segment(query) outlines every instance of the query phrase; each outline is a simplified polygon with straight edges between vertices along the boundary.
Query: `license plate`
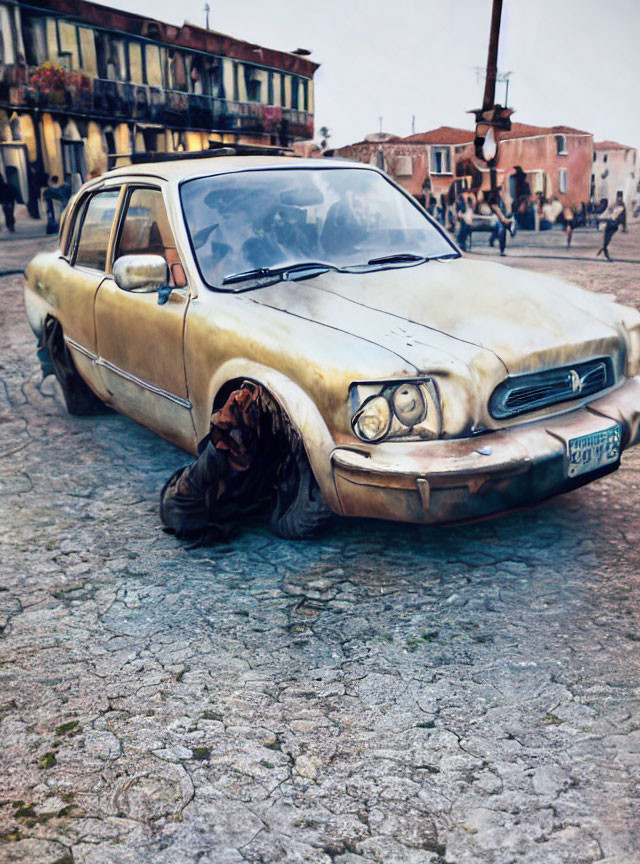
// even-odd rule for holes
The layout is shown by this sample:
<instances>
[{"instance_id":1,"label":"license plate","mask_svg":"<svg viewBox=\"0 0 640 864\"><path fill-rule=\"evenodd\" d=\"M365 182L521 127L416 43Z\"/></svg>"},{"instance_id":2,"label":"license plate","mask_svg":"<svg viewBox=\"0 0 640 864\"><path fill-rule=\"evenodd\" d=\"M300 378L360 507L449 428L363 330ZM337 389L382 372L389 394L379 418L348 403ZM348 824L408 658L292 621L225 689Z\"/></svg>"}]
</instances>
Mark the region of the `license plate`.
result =
<instances>
[{"instance_id":1,"label":"license plate","mask_svg":"<svg viewBox=\"0 0 640 864\"><path fill-rule=\"evenodd\" d=\"M620 456L621 435L622 427L619 423L615 426L593 433L568 440L568 476L573 477L596 470L617 461Z\"/></svg>"}]
</instances>

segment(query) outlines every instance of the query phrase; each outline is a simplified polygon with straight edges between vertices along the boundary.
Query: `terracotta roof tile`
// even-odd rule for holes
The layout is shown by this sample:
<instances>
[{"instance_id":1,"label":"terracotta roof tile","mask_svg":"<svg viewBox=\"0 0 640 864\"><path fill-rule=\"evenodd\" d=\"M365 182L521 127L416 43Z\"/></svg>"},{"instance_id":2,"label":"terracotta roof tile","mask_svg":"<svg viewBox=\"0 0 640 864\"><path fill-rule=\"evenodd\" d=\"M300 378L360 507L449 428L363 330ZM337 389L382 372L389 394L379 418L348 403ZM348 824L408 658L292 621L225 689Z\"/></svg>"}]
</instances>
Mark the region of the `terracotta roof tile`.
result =
<instances>
[{"instance_id":1,"label":"terracotta roof tile","mask_svg":"<svg viewBox=\"0 0 640 864\"><path fill-rule=\"evenodd\" d=\"M453 145L471 143L475 137L475 132L454 127L446 126L442 126L432 130L398 139L403 143L434 144Z\"/></svg>"},{"instance_id":2,"label":"terracotta roof tile","mask_svg":"<svg viewBox=\"0 0 640 864\"><path fill-rule=\"evenodd\" d=\"M475 132L454 127L442 126L435 129L405 137L393 137L382 143L422 144L453 145L468 144L474 142ZM510 131L500 133L500 139L505 140L545 135L553 135L558 134L588 136L590 133L563 125L558 125L550 127L543 127L514 122ZM373 143L374 142L361 141L347 146L360 146ZM377 143L372 145L378 147Z\"/></svg>"}]
</instances>

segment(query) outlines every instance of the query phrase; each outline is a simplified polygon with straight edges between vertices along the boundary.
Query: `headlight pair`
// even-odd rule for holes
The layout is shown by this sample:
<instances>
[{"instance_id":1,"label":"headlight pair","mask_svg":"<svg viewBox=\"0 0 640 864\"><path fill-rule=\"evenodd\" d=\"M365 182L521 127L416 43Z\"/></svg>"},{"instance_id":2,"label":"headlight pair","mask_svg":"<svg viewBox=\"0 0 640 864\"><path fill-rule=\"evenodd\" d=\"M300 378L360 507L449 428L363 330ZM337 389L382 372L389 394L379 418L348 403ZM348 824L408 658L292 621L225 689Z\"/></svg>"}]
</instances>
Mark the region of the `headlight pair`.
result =
<instances>
[{"instance_id":1,"label":"headlight pair","mask_svg":"<svg viewBox=\"0 0 640 864\"><path fill-rule=\"evenodd\" d=\"M441 430L441 417L439 397L435 382L429 378L389 382L376 382L354 383L351 388L352 415L351 426L356 436L362 440L371 443L376 443L385 439L406 439L427 440L439 437Z\"/></svg>"}]
</instances>

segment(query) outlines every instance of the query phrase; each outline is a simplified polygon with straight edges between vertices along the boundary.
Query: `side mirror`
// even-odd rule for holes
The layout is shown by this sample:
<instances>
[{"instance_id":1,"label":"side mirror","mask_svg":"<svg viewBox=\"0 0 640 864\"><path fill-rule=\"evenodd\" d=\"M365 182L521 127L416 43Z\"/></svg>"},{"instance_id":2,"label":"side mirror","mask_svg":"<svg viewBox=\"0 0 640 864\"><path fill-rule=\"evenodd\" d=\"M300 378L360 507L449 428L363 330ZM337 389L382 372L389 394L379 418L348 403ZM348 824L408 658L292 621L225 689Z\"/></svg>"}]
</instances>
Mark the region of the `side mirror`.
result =
<instances>
[{"instance_id":1,"label":"side mirror","mask_svg":"<svg viewBox=\"0 0 640 864\"><path fill-rule=\"evenodd\" d=\"M117 285L123 290L140 293L153 293L159 291L169 284L169 271L166 261L162 256L153 254L135 254L121 256L114 263L112 272Z\"/></svg>"}]
</instances>

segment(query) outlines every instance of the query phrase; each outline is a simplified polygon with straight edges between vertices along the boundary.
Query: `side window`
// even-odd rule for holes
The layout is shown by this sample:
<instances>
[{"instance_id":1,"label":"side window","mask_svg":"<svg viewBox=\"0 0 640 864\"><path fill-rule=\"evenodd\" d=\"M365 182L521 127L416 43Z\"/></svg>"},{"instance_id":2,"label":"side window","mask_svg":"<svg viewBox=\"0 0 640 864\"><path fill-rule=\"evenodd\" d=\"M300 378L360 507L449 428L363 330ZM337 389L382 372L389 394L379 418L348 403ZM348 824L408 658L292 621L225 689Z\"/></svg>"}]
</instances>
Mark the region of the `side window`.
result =
<instances>
[{"instance_id":1,"label":"side window","mask_svg":"<svg viewBox=\"0 0 640 864\"><path fill-rule=\"evenodd\" d=\"M112 226L120 191L119 187L98 192L91 197L84 212L84 218L75 220L74 235L79 225L79 238L74 240L77 244L74 265L83 266L104 272L106 268L107 251Z\"/></svg>"},{"instance_id":2,"label":"side window","mask_svg":"<svg viewBox=\"0 0 640 864\"><path fill-rule=\"evenodd\" d=\"M162 256L168 264L170 276L170 284L175 287L185 287L186 279L177 250L175 240L169 222L162 194L159 189L147 188L134 188L130 193L121 225L114 260L124 255L133 254L153 254Z\"/></svg>"},{"instance_id":3,"label":"side window","mask_svg":"<svg viewBox=\"0 0 640 864\"><path fill-rule=\"evenodd\" d=\"M74 207L72 217L73 221L67 236L66 255L70 261L72 259L80 231L80 227L82 224L83 217L89 197L85 195L82 200L78 201L77 206Z\"/></svg>"}]
</instances>

